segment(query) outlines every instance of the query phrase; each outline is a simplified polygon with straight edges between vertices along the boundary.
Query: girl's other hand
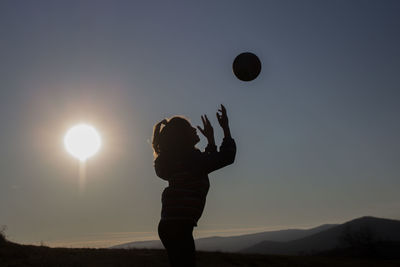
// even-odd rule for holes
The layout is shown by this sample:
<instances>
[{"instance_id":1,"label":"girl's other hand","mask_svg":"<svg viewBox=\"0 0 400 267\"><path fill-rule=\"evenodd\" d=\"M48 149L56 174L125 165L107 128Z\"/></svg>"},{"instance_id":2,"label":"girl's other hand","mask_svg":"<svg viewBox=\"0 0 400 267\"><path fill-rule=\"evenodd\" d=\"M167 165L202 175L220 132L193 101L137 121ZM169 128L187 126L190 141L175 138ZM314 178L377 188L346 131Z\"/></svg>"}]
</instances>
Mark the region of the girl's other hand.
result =
<instances>
[{"instance_id":1,"label":"girl's other hand","mask_svg":"<svg viewBox=\"0 0 400 267\"><path fill-rule=\"evenodd\" d=\"M221 107L216 114L218 121L220 125L224 130L228 128L229 128L229 122L226 110L226 108L221 103Z\"/></svg>"}]
</instances>

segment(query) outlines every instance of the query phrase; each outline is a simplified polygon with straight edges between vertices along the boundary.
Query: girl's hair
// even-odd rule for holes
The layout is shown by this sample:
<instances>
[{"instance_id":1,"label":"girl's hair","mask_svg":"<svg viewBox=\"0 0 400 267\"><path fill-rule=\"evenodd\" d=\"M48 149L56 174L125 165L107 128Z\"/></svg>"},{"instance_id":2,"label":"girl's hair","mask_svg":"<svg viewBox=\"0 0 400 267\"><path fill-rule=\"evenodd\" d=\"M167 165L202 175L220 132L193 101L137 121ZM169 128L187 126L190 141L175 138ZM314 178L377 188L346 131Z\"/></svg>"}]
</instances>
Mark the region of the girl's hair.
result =
<instances>
[{"instance_id":1,"label":"girl's hair","mask_svg":"<svg viewBox=\"0 0 400 267\"><path fill-rule=\"evenodd\" d=\"M181 116L175 116L156 124L153 130L153 137L152 144L154 152L154 157L158 156L162 153L173 157L177 156L182 155L183 152L193 149L195 144L193 141L193 138L189 133L188 129L192 128L190 122L185 118Z\"/></svg>"}]
</instances>

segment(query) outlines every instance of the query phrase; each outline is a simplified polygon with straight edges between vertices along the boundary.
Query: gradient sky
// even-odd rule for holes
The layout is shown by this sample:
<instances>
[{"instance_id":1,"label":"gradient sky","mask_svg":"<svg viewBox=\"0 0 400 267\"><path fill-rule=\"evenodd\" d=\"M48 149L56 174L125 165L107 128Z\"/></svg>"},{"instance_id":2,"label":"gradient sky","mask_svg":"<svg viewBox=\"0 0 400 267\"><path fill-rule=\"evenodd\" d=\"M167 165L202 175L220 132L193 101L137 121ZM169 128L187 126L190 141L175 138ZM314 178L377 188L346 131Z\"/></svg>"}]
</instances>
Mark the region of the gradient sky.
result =
<instances>
[{"instance_id":1,"label":"gradient sky","mask_svg":"<svg viewBox=\"0 0 400 267\"><path fill-rule=\"evenodd\" d=\"M233 136L237 141L238 150L235 164L210 175L211 185L204 214L196 231L197 236L224 234L229 235L290 227L310 227L325 223L338 223L365 215L400 219L400 120L400 1L233 1L22 1L0 1L0 122L0 225L7 225L7 237L16 242L37 244L98 247L136 240L155 238L161 208L160 195L166 183L155 176L150 142L153 125L162 119L177 114L187 116L195 126L201 122L200 115L208 114L214 126L218 144L222 137L214 114L220 102L227 106ZM91 123L100 131L104 143L100 153L88 161L86 191L78 194L78 162L65 152L62 140L68 128L79 122ZM236 55L246 51L257 53L264 67L259 77L251 82L241 82L232 75L231 65ZM204 148L204 140L198 146Z\"/></svg>"}]
</instances>

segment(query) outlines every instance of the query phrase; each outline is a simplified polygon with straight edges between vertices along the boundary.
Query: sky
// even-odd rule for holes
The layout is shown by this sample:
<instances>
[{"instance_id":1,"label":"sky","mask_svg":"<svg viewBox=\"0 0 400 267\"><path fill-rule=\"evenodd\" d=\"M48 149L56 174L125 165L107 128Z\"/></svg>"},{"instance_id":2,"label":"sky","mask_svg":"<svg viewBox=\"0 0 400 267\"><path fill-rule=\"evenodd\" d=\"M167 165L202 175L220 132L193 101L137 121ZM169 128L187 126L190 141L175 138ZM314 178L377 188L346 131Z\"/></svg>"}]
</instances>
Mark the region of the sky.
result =
<instances>
[{"instance_id":1,"label":"sky","mask_svg":"<svg viewBox=\"0 0 400 267\"><path fill-rule=\"evenodd\" d=\"M6 236L13 241L26 244L43 243L50 246L104 247L137 240L155 239L161 208L161 192L168 184L155 176L151 143L152 126L164 118L179 114L188 117L194 126L201 124L201 114L207 114L213 124L218 144L223 138L215 116L218 107L222 102L227 108L232 135L237 143L236 162L232 165L210 174L211 186L204 212L194 236L232 235L288 228L305 228L327 223L340 223L365 215L396 219L400 219L400 141L400 125L398 117L400 110L400 1L381 1L264 1L121 1L90 0L70 1L7 1L0 1L0 149L0 225L7 225ZM68 154L63 145L63 137L69 128L80 122L90 123L99 131L103 142L100 152L86 162L86 183L84 192L79 191L79 162ZM258 78L250 82L241 82L232 74L232 61L241 52L254 52L262 61L262 70ZM197 146L204 149L206 143L203 139Z\"/></svg>"}]
</instances>

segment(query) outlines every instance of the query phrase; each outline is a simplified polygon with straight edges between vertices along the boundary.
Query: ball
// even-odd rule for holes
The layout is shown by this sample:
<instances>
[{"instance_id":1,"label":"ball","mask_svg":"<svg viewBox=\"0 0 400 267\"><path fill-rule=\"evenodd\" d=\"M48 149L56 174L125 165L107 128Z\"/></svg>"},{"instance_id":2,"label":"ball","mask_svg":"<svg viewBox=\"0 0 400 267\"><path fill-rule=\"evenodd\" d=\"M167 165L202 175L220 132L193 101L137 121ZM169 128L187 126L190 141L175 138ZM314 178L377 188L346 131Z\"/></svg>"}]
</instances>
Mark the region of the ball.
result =
<instances>
[{"instance_id":1,"label":"ball","mask_svg":"<svg viewBox=\"0 0 400 267\"><path fill-rule=\"evenodd\" d=\"M257 78L261 71L261 62L258 57L254 54L249 52L245 52L240 54L234 59L232 67L233 71L233 72L238 79L242 81L251 81Z\"/></svg>"}]
</instances>

